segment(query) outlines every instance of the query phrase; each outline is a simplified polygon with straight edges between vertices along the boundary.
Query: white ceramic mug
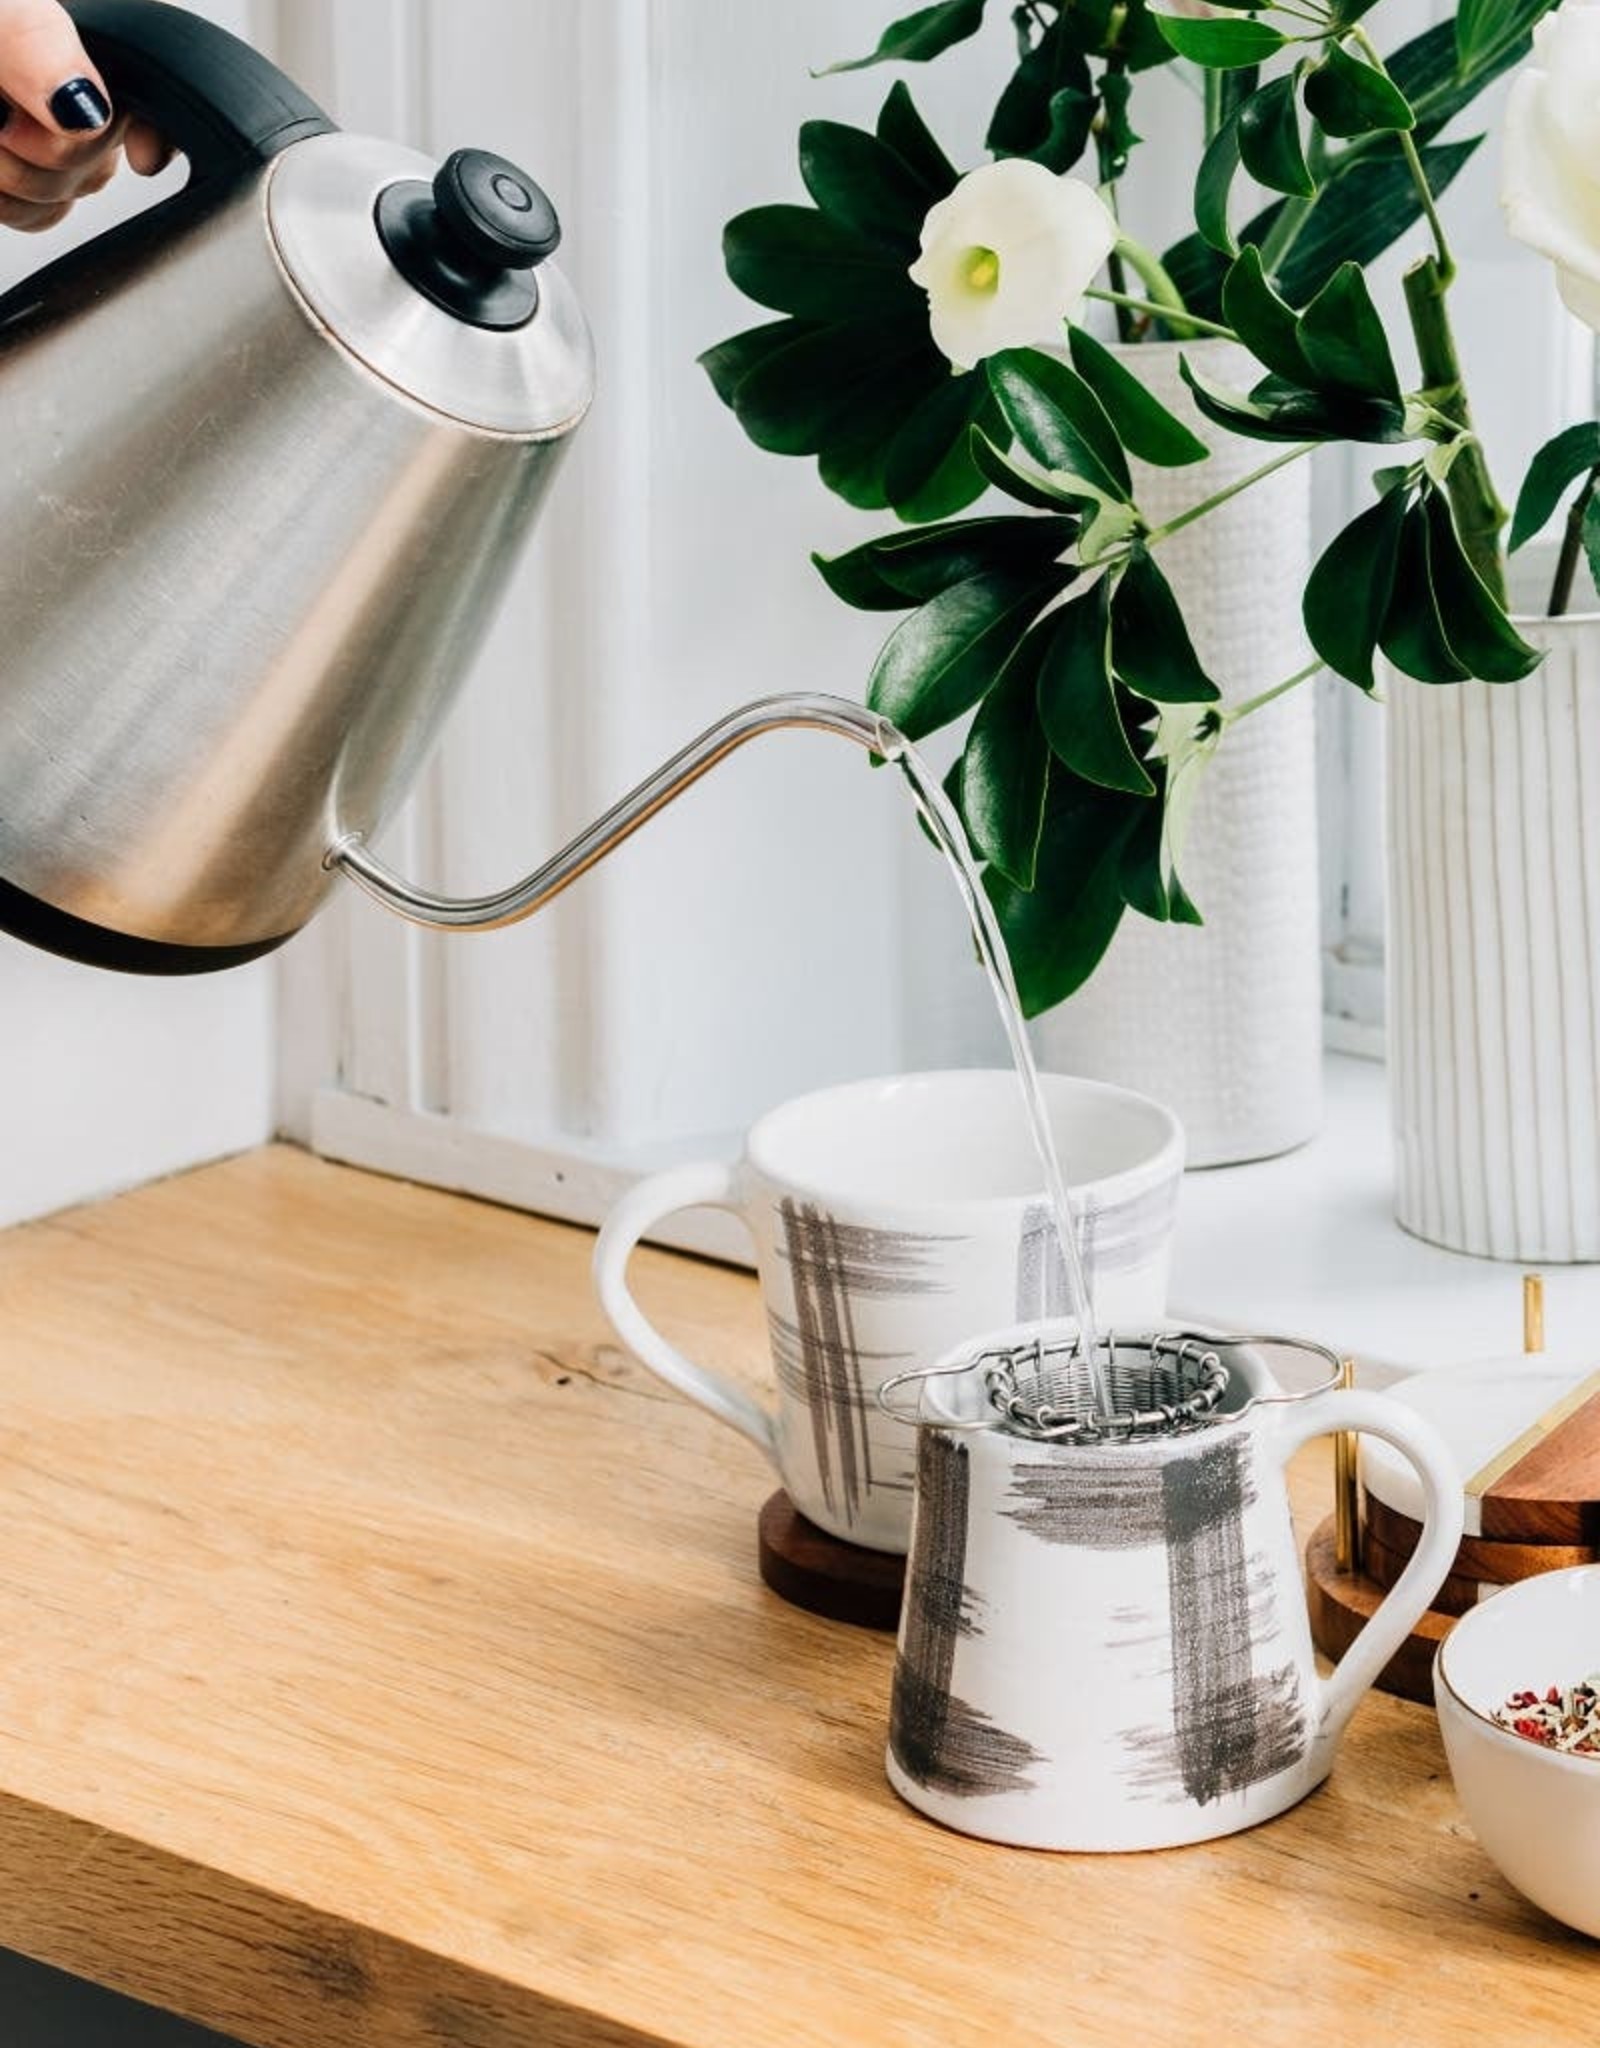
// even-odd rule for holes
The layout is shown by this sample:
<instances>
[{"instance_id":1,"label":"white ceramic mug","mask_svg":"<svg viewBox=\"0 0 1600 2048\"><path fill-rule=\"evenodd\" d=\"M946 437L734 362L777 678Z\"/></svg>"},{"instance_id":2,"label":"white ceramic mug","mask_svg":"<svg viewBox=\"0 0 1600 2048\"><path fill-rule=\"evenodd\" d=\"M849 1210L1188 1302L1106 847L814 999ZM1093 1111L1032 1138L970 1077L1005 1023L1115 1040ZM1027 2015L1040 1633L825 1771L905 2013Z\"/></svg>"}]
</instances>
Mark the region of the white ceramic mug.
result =
<instances>
[{"instance_id":1,"label":"white ceramic mug","mask_svg":"<svg viewBox=\"0 0 1600 2048\"><path fill-rule=\"evenodd\" d=\"M1211 1419L1181 1432L1083 1445L1022 1435L1002 1419L987 1388L995 1357L1038 1340L1065 1345L1071 1323L1017 1328L963 1344L921 1381L917 1497L893 1691L887 1770L893 1788L918 1810L960 1832L1033 1848L1115 1851L1174 1846L1224 1835L1281 1813L1323 1782L1352 1711L1419 1618L1451 1566L1461 1529L1462 1493L1452 1454L1431 1423L1392 1398L1330 1384L1299 1395L1283 1391L1254 1340L1201 1339L1229 1369L1227 1391ZM1419 1479L1425 1528L1413 1558L1329 1679L1317 1671L1284 1473L1289 1457L1316 1436L1370 1431L1412 1461ZM1168 1393L1140 1396L1153 1412Z\"/></svg>"},{"instance_id":2,"label":"white ceramic mug","mask_svg":"<svg viewBox=\"0 0 1600 2048\"><path fill-rule=\"evenodd\" d=\"M931 1073L849 1084L799 1098L765 1115L749 1132L742 1160L682 1166L646 1181L620 1201L601 1231L594 1259L599 1297L620 1339L649 1369L751 1439L772 1462L796 1507L824 1530L865 1547L903 1554L908 1544L915 1467L912 1436L877 1408L877 1389L889 1376L932 1361L969 1334L1019 1318L1067 1310L1066 1278L1014 1074L1008 1070ZM1182 1132L1172 1113L1146 1098L1106 1085L1047 1075L1042 1078L1050 1119L1070 1187L1097 1320L1107 1325L1148 1327L1164 1315L1172 1231L1183 1162ZM752 1237L768 1321L778 1398L770 1405L680 1353L646 1319L628 1289L626 1271L632 1248L675 1210L720 1207L742 1218Z\"/></svg>"}]
</instances>

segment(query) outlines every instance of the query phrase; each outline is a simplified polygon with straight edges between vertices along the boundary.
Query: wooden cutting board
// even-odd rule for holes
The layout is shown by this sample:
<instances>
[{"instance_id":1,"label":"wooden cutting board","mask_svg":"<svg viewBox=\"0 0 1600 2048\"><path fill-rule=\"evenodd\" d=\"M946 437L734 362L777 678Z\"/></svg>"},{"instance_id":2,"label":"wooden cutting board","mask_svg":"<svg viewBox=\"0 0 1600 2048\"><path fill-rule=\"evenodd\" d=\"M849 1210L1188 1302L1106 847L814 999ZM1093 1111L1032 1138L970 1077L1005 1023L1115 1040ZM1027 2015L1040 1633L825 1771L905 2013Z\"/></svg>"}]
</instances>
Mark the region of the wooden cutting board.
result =
<instances>
[{"instance_id":1,"label":"wooden cutting board","mask_svg":"<svg viewBox=\"0 0 1600 2048\"><path fill-rule=\"evenodd\" d=\"M1428 1418L1445 1435L1463 1475L1465 1533L1469 1538L1523 1544L1600 1547L1600 1372L1556 1366L1538 1356L1476 1362L1417 1375L1392 1389L1392 1395ZM1368 1436L1362 1443L1362 1479L1369 1498L1416 1524L1422 1517L1421 1487L1411 1466L1391 1446Z\"/></svg>"}]
</instances>

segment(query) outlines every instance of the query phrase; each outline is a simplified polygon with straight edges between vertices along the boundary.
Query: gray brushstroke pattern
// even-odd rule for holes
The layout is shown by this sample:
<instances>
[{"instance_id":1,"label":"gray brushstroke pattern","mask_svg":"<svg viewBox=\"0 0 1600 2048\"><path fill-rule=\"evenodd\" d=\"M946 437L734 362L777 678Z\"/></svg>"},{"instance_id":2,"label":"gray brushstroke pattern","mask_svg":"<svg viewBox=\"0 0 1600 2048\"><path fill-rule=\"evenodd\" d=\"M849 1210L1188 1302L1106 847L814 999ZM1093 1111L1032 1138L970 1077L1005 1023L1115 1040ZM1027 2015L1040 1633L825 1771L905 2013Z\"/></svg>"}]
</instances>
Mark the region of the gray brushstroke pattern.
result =
<instances>
[{"instance_id":1,"label":"gray brushstroke pattern","mask_svg":"<svg viewBox=\"0 0 1600 2048\"><path fill-rule=\"evenodd\" d=\"M1146 1263L1170 1231L1178 1197L1179 1184L1176 1175L1126 1201L1102 1208L1091 1198L1073 1205L1086 1282L1092 1292L1098 1281L1109 1274L1126 1271ZM1021 1223L1017 1265L1016 1320L1029 1322L1071 1313L1073 1306L1052 1207L1044 1201L1028 1204Z\"/></svg>"},{"instance_id":2,"label":"gray brushstroke pattern","mask_svg":"<svg viewBox=\"0 0 1600 2048\"><path fill-rule=\"evenodd\" d=\"M972 1594L964 1579L969 1503L969 1454L966 1445L937 1431L923 1431L919 1445L917 1526L914 1550L908 1564L901 1646L896 1663L891 1710L890 1747L897 1763L915 1783L962 1797L1031 1789L1028 1768L1042 1760L1028 1742L1003 1730L950 1692L955 1650L960 1637L981 1635Z\"/></svg>"},{"instance_id":3,"label":"gray brushstroke pattern","mask_svg":"<svg viewBox=\"0 0 1600 2048\"><path fill-rule=\"evenodd\" d=\"M1253 1644L1271 1629L1252 1585L1244 1540L1244 1515L1255 1499L1247 1439L1237 1434L1175 1458L1125 1445L1093 1465L1061 1458L1020 1462L1014 1469L1005 1514L1043 1542L1104 1552L1162 1545L1167 1558L1172 1707L1168 1730L1135 1732L1127 1740L1150 1759L1141 1781L1203 1805L1223 1794L1260 1782L1299 1761L1309 1742L1309 1723L1293 1663L1261 1675L1253 1671Z\"/></svg>"},{"instance_id":4,"label":"gray brushstroke pattern","mask_svg":"<svg viewBox=\"0 0 1600 2048\"><path fill-rule=\"evenodd\" d=\"M786 1198L777 1205L782 1231L779 1252L790 1268L795 1307L792 1325L771 1318L775 1366L807 1403L822 1494L829 1511L853 1523L874 1477L863 1367L874 1355L862 1353L856 1335L852 1302L855 1297L917 1296L947 1291L940 1275L940 1251L949 1239L844 1224L817 1205Z\"/></svg>"},{"instance_id":5,"label":"gray brushstroke pattern","mask_svg":"<svg viewBox=\"0 0 1600 2048\"><path fill-rule=\"evenodd\" d=\"M1252 1599L1242 1520L1250 1489L1244 1437L1234 1436L1195 1454L1170 1461L1162 1488L1167 1528L1169 1596L1173 1622L1173 1719L1178 1771L1188 1797L1204 1806L1225 1792L1245 1788L1290 1767L1304 1752L1309 1733L1293 1664L1257 1677L1252 1670Z\"/></svg>"}]
</instances>

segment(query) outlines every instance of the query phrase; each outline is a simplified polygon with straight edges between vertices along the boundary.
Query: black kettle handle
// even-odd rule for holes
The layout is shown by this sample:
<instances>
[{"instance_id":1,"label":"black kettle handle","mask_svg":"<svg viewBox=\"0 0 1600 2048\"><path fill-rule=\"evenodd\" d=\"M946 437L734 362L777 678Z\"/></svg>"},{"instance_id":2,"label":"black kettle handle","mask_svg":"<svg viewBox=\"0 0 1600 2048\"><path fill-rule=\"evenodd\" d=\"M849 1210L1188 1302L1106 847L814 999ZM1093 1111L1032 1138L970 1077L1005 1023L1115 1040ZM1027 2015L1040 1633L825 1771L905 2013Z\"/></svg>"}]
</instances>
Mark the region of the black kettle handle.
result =
<instances>
[{"instance_id":1,"label":"black kettle handle","mask_svg":"<svg viewBox=\"0 0 1600 2048\"><path fill-rule=\"evenodd\" d=\"M104 77L115 111L135 113L155 126L191 162L190 188L236 178L304 137L333 130L336 125L312 99L248 43L209 21L160 0L66 0L86 49Z\"/></svg>"}]
</instances>

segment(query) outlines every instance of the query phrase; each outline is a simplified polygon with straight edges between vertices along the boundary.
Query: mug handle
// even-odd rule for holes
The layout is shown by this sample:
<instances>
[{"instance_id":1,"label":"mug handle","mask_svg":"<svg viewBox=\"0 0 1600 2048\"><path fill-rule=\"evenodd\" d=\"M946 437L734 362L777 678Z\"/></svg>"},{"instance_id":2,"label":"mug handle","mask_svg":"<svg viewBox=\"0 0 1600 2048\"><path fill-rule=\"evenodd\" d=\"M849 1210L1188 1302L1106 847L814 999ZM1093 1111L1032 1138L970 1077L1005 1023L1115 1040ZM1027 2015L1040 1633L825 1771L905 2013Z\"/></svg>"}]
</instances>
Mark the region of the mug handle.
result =
<instances>
[{"instance_id":1,"label":"mug handle","mask_svg":"<svg viewBox=\"0 0 1600 2048\"><path fill-rule=\"evenodd\" d=\"M662 1336L642 1313L627 1284L627 1265L637 1244L671 1214L691 1207L717 1207L743 1220L739 1167L726 1162L700 1162L665 1171L638 1184L613 1207L598 1235L593 1258L593 1274L600 1302L619 1339L649 1370L751 1440L776 1468L776 1419L748 1393L721 1374L691 1362Z\"/></svg>"},{"instance_id":2,"label":"mug handle","mask_svg":"<svg viewBox=\"0 0 1600 2048\"><path fill-rule=\"evenodd\" d=\"M1423 1528L1416 1549L1396 1583L1323 1685L1322 1736L1336 1739L1357 1704L1410 1633L1448 1573L1456 1555L1464 1520L1461 1480L1452 1452L1433 1424L1403 1404L1371 1390L1333 1388L1311 1397L1287 1415L1278 1440L1279 1457L1285 1464L1296 1450L1319 1436L1351 1430L1374 1434L1397 1449L1415 1468L1424 1493Z\"/></svg>"}]
</instances>

